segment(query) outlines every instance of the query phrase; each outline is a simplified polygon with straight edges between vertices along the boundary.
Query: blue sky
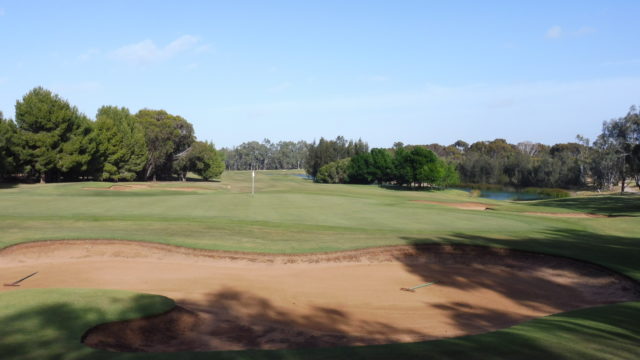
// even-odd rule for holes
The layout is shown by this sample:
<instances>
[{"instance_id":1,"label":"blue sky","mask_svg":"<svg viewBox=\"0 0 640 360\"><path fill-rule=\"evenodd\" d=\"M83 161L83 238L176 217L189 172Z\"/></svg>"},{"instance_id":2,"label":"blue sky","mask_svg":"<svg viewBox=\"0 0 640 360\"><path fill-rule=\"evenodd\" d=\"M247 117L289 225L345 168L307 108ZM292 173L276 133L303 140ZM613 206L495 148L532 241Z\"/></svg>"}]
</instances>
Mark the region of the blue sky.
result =
<instances>
[{"instance_id":1,"label":"blue sky","mask_svg":"<svg viewBox=\"0 0 640 360\"><path fill-rule=\"evenodd\" d=\"M467 142L504 138L511 142L528 141L550 143L574 141L576 133L592 138L598 135L603 120L624 115L631 104L640 104L640 50L638 46L640 1L485 1L203 1L199 2L119 1L0 1L0 111L13 118L15 101L37 85L53 90L92 118L101 105L127 106L133 113L146 107L181 115L194 124L198 139L213 141L217 146L233 146L249 140L310 140L326 137L362 138L373 146L390 147L396 140L411 144Z\"/></svg>"}]
</instances>

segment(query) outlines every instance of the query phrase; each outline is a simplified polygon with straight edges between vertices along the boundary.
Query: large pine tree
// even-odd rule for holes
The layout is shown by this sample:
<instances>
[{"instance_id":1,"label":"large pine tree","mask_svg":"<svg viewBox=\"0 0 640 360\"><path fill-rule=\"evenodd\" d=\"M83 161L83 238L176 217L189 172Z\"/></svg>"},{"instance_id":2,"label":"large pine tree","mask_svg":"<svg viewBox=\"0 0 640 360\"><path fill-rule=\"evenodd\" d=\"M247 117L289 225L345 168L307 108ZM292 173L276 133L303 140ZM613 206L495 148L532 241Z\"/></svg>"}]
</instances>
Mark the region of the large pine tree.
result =
<instances>
[{"instance_id":1,"label":"large pine tree","mask_svg":"<svg viewBox=\"0 0 640 360\"><path fill-rule=\"evenodd\" d=\"M81 177L91 175L95 162L96 145L92 133L92 122L66 101L50 91L38 86L32 90L16 103L16 122L21 143L21 152L20 156L24 163L26 172L40 179L41 183L62 178L66 180L72 180Z\"/></svg>"},{"instance_id":2,"label":"large pine tree","mask_svg":"<svg viewBox=\"0 0 640 360\"><path fill-rule=\"evenodd\" d=\"M104 180L134 180L144 167L147 160L147 149L143 129L128 109L111 106L103 106L97 112L95 127L99 150L102 161L99 177Z\"/></svg>"}]
</instances>

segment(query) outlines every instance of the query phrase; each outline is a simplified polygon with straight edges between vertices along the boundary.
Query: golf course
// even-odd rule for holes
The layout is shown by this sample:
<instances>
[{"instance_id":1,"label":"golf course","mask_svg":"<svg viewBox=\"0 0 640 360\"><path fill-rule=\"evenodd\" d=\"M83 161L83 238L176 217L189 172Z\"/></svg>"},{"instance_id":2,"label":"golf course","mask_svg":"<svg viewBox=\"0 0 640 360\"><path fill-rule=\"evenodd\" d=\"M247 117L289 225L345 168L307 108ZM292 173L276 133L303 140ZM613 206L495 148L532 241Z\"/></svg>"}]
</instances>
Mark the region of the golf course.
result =
<instances>
[{"instance_id":1,"label":"golf course","mask_svg":"<svg viewBox=\"0 0 640 360\"><path fill-rule=\"evenodd\" d=\"M640 340L640 220L640 198L636 195L594 195L520 202L478 198L463 190L407 191L368 185L318 184L301 176L302 171L256 171L255 194L251 194L251 171L227 171L219 181L155 182L82 182L47 184L3 184L0 193L0 272L4 285L0 292L0 353L7 359L386 359L394 358L481 359L630 359L638 356Z\"/></svg>"}]
</instances>

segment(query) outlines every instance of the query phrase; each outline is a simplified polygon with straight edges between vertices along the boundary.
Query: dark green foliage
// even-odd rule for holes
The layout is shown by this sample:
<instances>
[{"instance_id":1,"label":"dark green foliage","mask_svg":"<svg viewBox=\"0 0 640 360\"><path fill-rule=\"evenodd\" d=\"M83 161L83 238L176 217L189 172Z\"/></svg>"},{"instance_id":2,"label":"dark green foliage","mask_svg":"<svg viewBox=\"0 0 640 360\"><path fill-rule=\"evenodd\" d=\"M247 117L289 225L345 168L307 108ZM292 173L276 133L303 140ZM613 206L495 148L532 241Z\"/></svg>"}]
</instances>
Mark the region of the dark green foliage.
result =
<instances>
[{"instance_id":1,"label":"dark green foliage","mask_svg":"<svg viewBox=\"0 0 640 360\"><path fill-rule=\"evenodd\" d=\"M224 155L216 150L213 144L207 142L195 141L188 150L182 153L174 163L174 170L179 176L185 182L187 173L189 171L201 176L204 180L208 180L220 177L224 170Z\"/></svg>"},{"instance_id":2,"label":"dark green foliage","mask_svg":"<svg viewBox=\"0 0 640 360\"><path fill-rule=\"evenodd\" d=\"M95 171L96 163L95 159L97 148L92 129L92 122L65 100L45 89L39 87L32 90L16 103L16 121L18 128L21 148L20 157L25 166L25 171L29 174L39 178L41 182L60 179L71 180L89 176Z\"/></svg>"},{"instance_id":3,"label":"dark green foliage","mask_svg":"<svg viewBox=\"0 0 640 360\"><path fill-rule=\"evenodd\" d=\"M19 151L18 147L17 128L14 122L9 119L4 119L1 111L0 114L0 181L15 173L18 169L19 165L18 153Z\"/></svg>"},{"instance_id":4,"label":"dark green foliage","mask_svg":"<svg viewBox=\"0 0 640 360\"><path fill-rule=\"evenodd\" d=\"M357 184L369 184L373 183L376 179L375 169L373 165L372 157L370 153L362 153L352 157L349 163L349 166L347 170L349 182Z\"/></svg>"},{"instance_id":5,"label":"dark green foliage","mask_svg":"<svg viewBox=\"0 0 640 360\"><path fill-rule=\"evenodd\" d=\"M99 177L105 180L134 180L139 172L144 168L147 160L147 149L143 129L128 109L109 106L103 106L98 111L95 126L99 150L102 160L102 165Z\"/></svg>"},{"instance_id":6,"label":"dark green foliage","mask_svg":"<svg viewBox=\"0 0 640 360\"><path fill-rule=\"evenodd\" d=\"M378 148L373 148L370 153L372 162L372 169L374 180L378 183L383 183L392 181L394 173L393 158L391 152L387 150Z\"/></svg>"},{"instance_id":7,"label":"dark green foliage","mask_svg":"<svg viewBox=\"0 0 640 360\"><path fill-rule=\"evenodd\" d=\"M359 154L368 152L368 144L360 140L356 141L352 140L347 141L344 137L339 136L334 140L327 140L321 137L317 145L315 142L308 147L308 152L307 159L305 163L305 169L307 174L315 178L318 173L319 169L325 165L338 160L352 157Z\"/></svg>"},{"instance_id":8,"label":"dark green foliage","mask_svg":"<svg viewBox=\"0 0 640 360\"><path fill-rule=\"evenodd\" d=\"M156 110L142 109L135 116L144 130L147 147L147 161L143 177L144 179L153 178L153 179L160 178L169 179L173 171L173 162L175 157L188 149L195 140L192 125L183 118L179 116L172 115L163 110Z\"/></svg>"},{"instance_id":9,"label":"dark green foliage","mask_svg":"<svg viewBox=\"0 0 640 360\"><path fill-rule=\"evenodd\" d=\"M346 158L329 163L321 167L318 172L315 181L321 183L345 183L349 182L349 176L348 172L349 170L350 158Z\"/></svg>"}]
</instances>

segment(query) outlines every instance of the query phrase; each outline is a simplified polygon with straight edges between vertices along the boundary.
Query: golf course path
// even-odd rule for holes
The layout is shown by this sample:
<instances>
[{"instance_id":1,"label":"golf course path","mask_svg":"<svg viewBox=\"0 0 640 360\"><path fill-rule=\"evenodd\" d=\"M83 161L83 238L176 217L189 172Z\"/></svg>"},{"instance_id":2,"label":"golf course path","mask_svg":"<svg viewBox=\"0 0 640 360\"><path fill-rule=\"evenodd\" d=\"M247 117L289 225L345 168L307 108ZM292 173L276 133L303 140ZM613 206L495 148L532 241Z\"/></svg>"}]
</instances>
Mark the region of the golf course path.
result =
<instances>
[{"instance_id":1,"label":"golf course path","mask_svg":"<svg viewBox=\"0 0 640 360\"><path fill-rule=\"evenodd\" d=\"M89 331L83 340L89 346L118 351L152 351L266 349L376 344L419 341L482 333L507 327L538 317L579 308L640 299L640 284L598 266L563 258L510 250L465 246L402 246L317 254L285 255L197 250L167 245L113 240L70 240L25 243L0 250L0 282L9 283L36 272L17 287L2 287L0 291L16 291L27 288L86 288L119 289L163 295L174 299L178 306L166 313L149 318L99 325ZM437 282L411 292L400 290L429 282Z\"/></svg>"}]
</instances>

